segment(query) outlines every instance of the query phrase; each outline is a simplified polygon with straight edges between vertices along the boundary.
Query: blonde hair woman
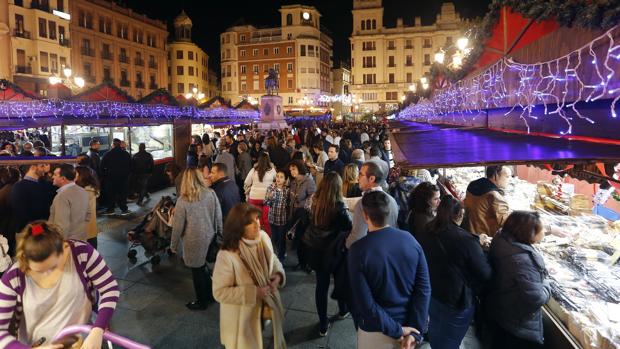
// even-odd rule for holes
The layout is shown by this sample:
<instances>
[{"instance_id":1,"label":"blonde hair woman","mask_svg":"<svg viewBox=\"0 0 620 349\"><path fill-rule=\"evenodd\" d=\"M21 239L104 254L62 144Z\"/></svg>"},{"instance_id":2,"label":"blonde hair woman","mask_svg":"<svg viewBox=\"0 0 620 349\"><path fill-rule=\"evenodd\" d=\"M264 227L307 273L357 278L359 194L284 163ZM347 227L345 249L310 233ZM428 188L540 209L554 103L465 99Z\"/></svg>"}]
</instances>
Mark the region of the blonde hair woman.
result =
<instances>
[{"instance_id":1,"label":"blonde hair woman","mask_svg":"<svg viewBox=\"0 0 620 349\"><path fill-rule=\"evenodd\" d=\"M262 320L269 318L272 322L274 349L285 349L286 345L282 328L284 313L278 289L284 285L285 275L282 265L274 253L270 238L260 227L261 210L247 203L240 203L233 207L226 218L225 229L226 233L223 238L221 249L217 256L213 274L213 291L215 299L220 303L220 339L226 349L263 349Z\"/></svg>"},{"instance_id":2,"label":"blonde hair woman","mask_svg":"<svg viewBox=\"0 0 620 349\"><path fill-rule=\"evenodd\" d=\"M343 174L343 179L342 192L345 198L360 197L362 194L358 183L359 171L358 166L354 163L349 163L344 167Z\"/></svg>"},{"instance_id":3,"label":"blonde hair woman","mask_svg":"<svg viewBox=\"0 0 620 349\"><path fill-rule=\"evenodd\" d=\"M185 304L191 310L206 310L208 303L213 301L210 279L205 269L207 253L209 246L216 234L222 234L222 212L215 192L207 186L200 170L189 168L182 173L181 193L175 207L175 213L173 221L173 228L170 248L172 252L176 253L179 240L183 239L183 259L186 265L191 268L196 296L196 300Z\"/></svg>"}]
</instances>

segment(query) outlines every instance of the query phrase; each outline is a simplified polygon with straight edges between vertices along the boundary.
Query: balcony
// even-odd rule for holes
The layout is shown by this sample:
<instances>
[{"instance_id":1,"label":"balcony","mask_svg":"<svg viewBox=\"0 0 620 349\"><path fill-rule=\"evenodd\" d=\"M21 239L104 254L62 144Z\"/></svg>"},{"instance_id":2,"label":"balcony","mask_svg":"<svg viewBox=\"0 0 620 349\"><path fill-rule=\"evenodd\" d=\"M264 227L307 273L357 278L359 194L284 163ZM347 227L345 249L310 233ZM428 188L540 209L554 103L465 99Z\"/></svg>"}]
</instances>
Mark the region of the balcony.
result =
<instances>
[{"instance_id":1,"label":"balcony","mask_svg":"<svg viewBox=\"0 0 620 349\"><path fill-rule=\"evenodd\" d=\"M407 45L406 44L405 49L413 49L414 48L413 45Z\"/></svg>"},{"instance_id":2,"label":"balcony","mask_svg":"<svg viewBox=\"0 0 620 349\"><path fill-rule=\"evenodd\" d=\"M95 55L95 50L89 47L81 47L81 54L87 56L94 57Z\"/></svg>"},{"instance_id":3,"label":"balcony","mask_svg":"<svg viewBox=\"0 0 620 349\"><path fill-rule=\"evenodd\" d=\"M149 89L153 90L157 90L158 89L158 85L154 83L150 83L149 85Z\"/></svg>"},{"instance_id":4,"label":"balcony","mask_svg":"<svg viewBox=\"0 0 620 349\"><path fill-rule=\"evenodd\" d=\"M137 88L144 88L145 86L144 82L142 81L136 81L135 86Z\"/></svg>"},{"instance_id":5,"label":"balcony","mask_svg":"<svg viewBox=\"0 0 620 349\"><path fill-rule=\"evenodd\" d=\"M404 65L407 67L412 67L413 65L413 63L412 62L408 62Z\"/></svg>"},{"instance_id":6,"label":"balcony","mask_svg":"<svg viewBox=\"0 0 620 349\"><path fill-rule=\"evenodd\" d=\"M130 82L127 80L121 80L120 82L120 86L124 87L128 87L130 86Z\"/></svg>"},{"instance_id":7,"label":"balcony","mask_svg":"<svg viewBox=\"0 0 620 349\"><path fill-rule=\"evenodd\" d=\"M387 49L390 50L396 50L396 46L388 46Z\"/></svg>"},{"instance_id":8,"label":"balcony","mask_svg":"<svg viewBox=\"0 0 620 349\"><path fill-rule=\"evenodd\" d=\"M70 40L65 38L61 39L59 39L59 44L62 46L66 47L70 47Z\"/></svg>"},{"instance_id":9,"label":"balcony","mask_svg":"<svg viewBox=\"0 0 620 349\"><path fill-rule=\"evenodd\" d=\"M144 60L140 58L135 58L134 60L134 64L137 66L144 66Z\"/></svg>"},{"instance_id":10,"label":"balcony","mask_svg":"<svg viewBox=\"0 0 620 349\"><path fill-rule=\"evenodd\" d=\"M13 34L14 37L18 37L27 39L31 39L31 33L28 31L26 31L14 29Z\"/></svg>"},{"instance_id":11,"label":"balcony","mask_svg":"<svg viewBox=\"0 0 620 349\"><path fill-rule=\"evenodd\" d=\"M119 55L119 62L124 63L129 63L129 59L128 56L123 55Z\"/></svg>"},{"instance_id":12,"label":"balcony","mask_svg":"<svg viewBox=\"0 0 620 349\"><path fill-rule=\"evenodd\" d=\"M153 69L157 69L158 67L156 62L152 61L150 61L149 64L149 68Z\"/></svg>"},{"instance_id":13,"label":"balcony","mask_svg":"<svg viewBox=\"0 0 620 349\"><path fill-rule=\"evenodd\" d=\"M32 67L28 66L18 66L20 65L16 66L16 73L23 74L32 74Z\"/></svg>"},{"instance_id":14,"label":"balcony","mask_svg":"<svg viewBox=\"0 0 620 349\"><path fill-rule=\"evenodd\" d=\"M113 55L112 52L106 51L102 51L101 54L102 59L111 60L113 59Z\"/></svg>"}]
</instances>

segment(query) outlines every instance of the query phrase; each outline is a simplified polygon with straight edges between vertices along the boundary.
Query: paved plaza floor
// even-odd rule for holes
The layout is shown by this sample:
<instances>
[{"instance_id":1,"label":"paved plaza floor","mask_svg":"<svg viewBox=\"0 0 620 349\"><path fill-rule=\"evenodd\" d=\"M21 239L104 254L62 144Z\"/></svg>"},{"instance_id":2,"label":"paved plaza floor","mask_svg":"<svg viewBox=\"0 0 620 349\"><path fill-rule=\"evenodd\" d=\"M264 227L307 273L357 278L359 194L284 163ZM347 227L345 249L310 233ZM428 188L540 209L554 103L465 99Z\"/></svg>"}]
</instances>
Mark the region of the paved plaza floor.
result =
<instances>
[{"instance_id":1,"label":"paved plaza floor","mask_svg":"<svg viewBox=\"0 0 620 349\"><path fill-rule=\"evenodd\" d=\"M139 249L136 263L131 263L127 257L128 243L126 233L141 222L142 218L158 201L162 195L170 195L171 191L165 190L154 194L145 207L139 207L134 204L129 204L132 215L125 217L102 217L98 219L100 230L98 249L117 279L121 288L121 297L112 321L112 331L155 348L222 348L219 339L219 305L215 303L209 306L206 311L191 311L185 308L185 302L195 299L190 270L184 266L180 257L163 256L160 265L154 266L147 262L143 250ZM331 330L326 337L319 337L318 319L315 308L314 295L314 274L308 275L304 272L291 270L296 263L293 252L289 258L285 264L287 283L281 293L285 312L284 332L289 348L355 348L356 338L353 323L350 318L333 323ZM479 348L473 337L467 336L462 348ZM337 313L337 305L335 301L330 300L328 314ZM267 328L265 335L265 348L272 348ZM431 348L426 343L423 348Z\"/></svg>"}]
</instances>

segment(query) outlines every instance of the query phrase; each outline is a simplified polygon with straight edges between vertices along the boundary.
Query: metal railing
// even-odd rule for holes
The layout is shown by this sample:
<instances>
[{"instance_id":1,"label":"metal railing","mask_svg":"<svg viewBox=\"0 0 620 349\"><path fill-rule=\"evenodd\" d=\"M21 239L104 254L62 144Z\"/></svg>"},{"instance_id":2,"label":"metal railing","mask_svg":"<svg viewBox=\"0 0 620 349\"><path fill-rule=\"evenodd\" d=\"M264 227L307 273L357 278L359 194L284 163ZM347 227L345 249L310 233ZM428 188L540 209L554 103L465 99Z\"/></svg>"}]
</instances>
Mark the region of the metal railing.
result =
<instances>
[{"instance_id":1,"label":"metal railing","mask_svg":"<svg viewBox=\"0 0 620 349\"><path fill-rule=\"evenodd\" d=\"M28 66L18 66L20 65L16 66L16 73L25 74L32 74L32 67Z\"/></svg>"},{"instance_id":2,"label":"metal railing","mask_svg":"<svg viewBox=\"0 0 620 349\"><path fill-rule=\"evenodd\" d=\"M84 55L94 57L95 55L95 50L89 47L81 47L81 54Z\"/></svg>"},{"instance_id":3,"label":"metal railing","mask_svg":"<svg viewBox=\"0 0 620 349\"><path fill-rule=\"evenodd\" d=\"M13 32L13 36L27 39L31 39L31 33L28 31L26 31L14 29Z\"/></svg>"}]
</instances>

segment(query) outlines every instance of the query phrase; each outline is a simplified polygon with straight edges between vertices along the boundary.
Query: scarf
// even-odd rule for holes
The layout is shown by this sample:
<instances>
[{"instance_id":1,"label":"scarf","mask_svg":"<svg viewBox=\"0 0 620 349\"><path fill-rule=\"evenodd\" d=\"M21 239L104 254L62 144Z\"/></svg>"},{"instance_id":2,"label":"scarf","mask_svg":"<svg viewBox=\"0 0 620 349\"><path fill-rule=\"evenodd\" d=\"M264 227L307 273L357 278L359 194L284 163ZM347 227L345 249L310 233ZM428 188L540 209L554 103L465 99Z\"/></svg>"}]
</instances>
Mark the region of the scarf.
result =
<instances>
[{"instance_id":1,"label":"scarf","mask_svg":"<svg viewBox=\"0 0 620 349\"><path fill-rule=\"evenodd\" d=\"M240 257L258 288L268 285L271 277L271 261L273 257L273 252L266 248L260 238L257 240L249 240L243 239L239 245ZM272 292L263 299L263 303L267 305L271 310L271 318L273 331L274 345L274 349L286 349L286 343L284 337L282 325L283 325L284 312L279 292Z\"/></svg>"}]
</instances>

